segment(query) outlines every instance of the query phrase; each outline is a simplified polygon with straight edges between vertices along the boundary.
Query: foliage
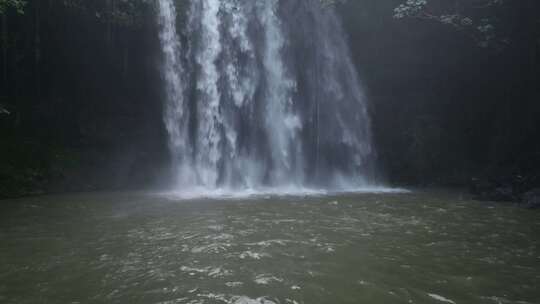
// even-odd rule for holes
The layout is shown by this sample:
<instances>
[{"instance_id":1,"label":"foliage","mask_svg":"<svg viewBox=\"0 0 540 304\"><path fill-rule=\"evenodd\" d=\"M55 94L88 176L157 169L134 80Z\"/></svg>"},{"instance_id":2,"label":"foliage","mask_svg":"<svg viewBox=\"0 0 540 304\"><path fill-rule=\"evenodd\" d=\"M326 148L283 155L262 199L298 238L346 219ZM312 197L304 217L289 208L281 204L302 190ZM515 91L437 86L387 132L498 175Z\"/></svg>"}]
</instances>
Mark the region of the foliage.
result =
<instances>
[{"instance_id":1,"label":"foliage","mask_svg":"<svg viewBox=\"0 0 540 304\"><path fill-rule=\"evenodd\" d=\"M487 47L491 46L500 47L508 44L509 40L497 25L500 21L498 9L504 4L504 0L489 0L475 1L459 0L452 4L442 0L408 0L394 9L394 16L396 19L411 18L416 18L434 21L454 28L461 31L465 31L475 39L480 47Z\"/></svg>"},{"instance_id":2,"label":"foliage","mask_svg":"<svg viewBox=\"0 0 540 304\"><path fill-rule=\"evenodd\" d=\"M9 112L1 103L0 105L0 115L6 114L8 115L10 114L10 110Z\"/></svg>"},{"instance_id":3,"label":"foliage","mask_svg":"<svg viewBox=\"0 0 540 304\"><path fill-rule=\"evenodd\" d=\"M404 19L409 18L427 20L451 27L468 35L474 39L479 47L502 49L516 41L516 36L525 37L516 28L525 28L529 33L540 26L540 15L538 11L538 5L529 0L518 1L500 0L457 0L453 1L443 0L403 0L403 3L394 8L393 17L397 19ZM320 0L325 4L333 4L349 0ZM535 35L534 39L540 41L540 33L536 32L529 36ZM521 14L515 14L515 9L527 12L525 16Z\"/></svg>"},{"instance_id":4,"label":"foliage","mask_svg":"<svg viewBox=\"0 0 540 304\"><path fill-rule=\"evenodd\" d=\"M24 12L24 8L26 4L26 1L22 0L0 0L0 15L3 15L7 10L7 9L11 7L15 9L19 14L23 14Z\"/></svg>"},{"instance_id":5,"label":"foliage","mask_svg":"<svg viewBox=\"0 0 540 304\"><path fill-rule=\"evenodd\" d=\"M64 0L63 5L68 8L79 11L91 16L101 22L110 22L120 26L125 26L127 27L140 25L145 9L152 4L152 0L108 0L104 1L68 0Z\"/></svg>"}]
</instances>

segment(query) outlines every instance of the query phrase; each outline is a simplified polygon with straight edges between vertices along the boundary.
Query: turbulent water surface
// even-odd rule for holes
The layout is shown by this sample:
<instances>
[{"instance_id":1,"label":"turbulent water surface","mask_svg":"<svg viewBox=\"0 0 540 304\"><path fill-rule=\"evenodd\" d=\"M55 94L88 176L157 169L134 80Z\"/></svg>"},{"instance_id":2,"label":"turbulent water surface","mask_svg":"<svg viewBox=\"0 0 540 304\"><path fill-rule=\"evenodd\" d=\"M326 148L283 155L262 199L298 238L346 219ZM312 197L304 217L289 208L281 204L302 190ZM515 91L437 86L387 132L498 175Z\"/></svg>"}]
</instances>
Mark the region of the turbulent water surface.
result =
<instances>
[{"instance_id":1,"label":"turbulent water surface","mask_svg":"<svg viewBox=\"0 0 540 304\"><path fill-rule=\"evenodd\" d=\"M296 303L540 303L540 218L536 212L503 205L467 201L452 193L395 193L298 196L257 196L240 199L208 199L182 200L169 195L137 193L105 193L32 198L0 202L0 303Z\"/></svg>"}]
</instances>

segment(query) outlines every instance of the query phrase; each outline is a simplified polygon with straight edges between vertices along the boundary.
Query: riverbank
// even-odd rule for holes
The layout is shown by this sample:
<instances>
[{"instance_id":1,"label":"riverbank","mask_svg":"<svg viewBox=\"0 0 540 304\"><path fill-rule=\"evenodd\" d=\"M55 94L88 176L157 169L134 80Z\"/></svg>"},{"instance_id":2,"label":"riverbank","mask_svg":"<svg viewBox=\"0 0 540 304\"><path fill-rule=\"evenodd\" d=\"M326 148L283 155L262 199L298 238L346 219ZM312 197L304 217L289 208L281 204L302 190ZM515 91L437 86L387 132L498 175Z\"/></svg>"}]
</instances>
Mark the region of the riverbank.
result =
<instances>
[{"instance_id":1,"label":"riverbank","mask_svg":"<svg viewBox=\"0 0 540 304\"><path fill-rule=\"evenodd\" d=\"M72 146L58 145L33 139L28 140L3 138L0 142L3 146L0 150L0 199L23 197L56 193L64 193L98 191L130 190L151 187L163 180L163 174L167 172L165 158L158 149L153 151L142 146L138 149L131 146L127 148L106 146L99 148L95 146Z\"/></svg>"}]
</instances>

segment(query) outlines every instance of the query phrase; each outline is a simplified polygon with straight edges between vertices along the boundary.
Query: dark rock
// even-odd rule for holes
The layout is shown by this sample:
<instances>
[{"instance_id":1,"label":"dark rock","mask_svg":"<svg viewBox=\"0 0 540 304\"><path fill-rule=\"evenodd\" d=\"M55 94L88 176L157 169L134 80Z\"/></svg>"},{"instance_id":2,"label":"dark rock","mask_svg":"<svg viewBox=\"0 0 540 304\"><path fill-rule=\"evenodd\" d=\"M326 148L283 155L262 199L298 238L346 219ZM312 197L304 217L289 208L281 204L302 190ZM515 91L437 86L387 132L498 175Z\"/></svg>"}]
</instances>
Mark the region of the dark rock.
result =
<instances>
[{"instance_id":1,"label":"dark rock","mask_svg":"<svg viewBox=\"0 0 540 304\"><path fill-rule=\"evenodd\" d=\"M472 178L469 186L469 190L471 194L481 197L492 191L496 186L496 185L487 180L476 178Z\"/></svg>"},{"instance_id":2,"label":"dark rock","mask_svg":"<svg viewBox=\"0 0 540 304\"><path fill-rule=\"evenodd\" d=\"M490 200L497 201L516 201L516 196L514 195L514 191L512 186L502 186L495 188L490 194Z\"/></svg>"},{"instance_id":3,"label":"dark rock","mask_svg":"<svg viewBox=\"0 0 540 304\"><path fill-rule=\"evenodd\" d=\"M521 202L523 206L527 208L534 209L540 208L540 188L539 188L526 192L523 196Z\"/></svg>"},{"instance_id":4,"label":"dark rock","mask_svg":"<svg viewBox=\"0 0 540 304\"><path fill-rule=\"evenodd\" d=\"M484 180L474 178L476 179L472 179L470 186L470 191L474 196L473 198L477 200L488 201L499 201L504 202L517 201L516 188L510 183L504 183L499 181L491 180Z\"/></svg>"}]
</instances>

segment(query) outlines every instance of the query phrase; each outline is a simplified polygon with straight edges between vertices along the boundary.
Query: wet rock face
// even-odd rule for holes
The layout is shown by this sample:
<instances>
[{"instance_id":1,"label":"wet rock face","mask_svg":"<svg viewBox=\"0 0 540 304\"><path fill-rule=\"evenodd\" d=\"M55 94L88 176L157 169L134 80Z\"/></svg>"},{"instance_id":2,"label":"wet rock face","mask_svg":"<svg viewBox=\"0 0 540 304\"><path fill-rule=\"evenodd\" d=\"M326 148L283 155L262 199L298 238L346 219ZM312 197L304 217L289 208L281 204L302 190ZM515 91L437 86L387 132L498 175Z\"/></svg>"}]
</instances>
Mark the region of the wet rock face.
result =
<instances>
[{"instance_id":1,"label":"wet rock face","mask_svg":"<svg viewBox=\"0 0 540 304\"><path fill-rule=\"evenodd\" d=\"M502 178L498 180L494 179L472 179L469 188L470 193L473 194L473 199L483 201L509 202L513 202L530 209L535 209L540 208L540 188L535 188L535 184L519 176L512 178Z\"/></svg>"},{"instance_id":2,"label":"wet rock face","mask_svg":"<svg viewBox=\"0 0 540 304\"><path fill-rule=\"evenodd\" d=\"M537 188L527 192L523 195L521 203L527 208L533 209L537 209L540 208L540 188Z\"/></svg>"},{"instance_id":3,"label":"wet rock face","mask_svg":"<svg viewBox=\"0 0 540 304\"><path fill-rule=\"evenodd\" d=\"M513 185L506 183L499 183L491 180L473 179L470 185L470 192L474 195L474 199L479 200L486 201L490 201L509 202L517 200L516 191L515 187Z\"/></svg>"},{"instance_id":4,"label":"wet rock face","mask_svg":"<svg viewBox=\"0 0 540 304\"><path fill-rule=\"evenodd\" d=\"M491 200L498 201L515 201L516 197L514 193L514 189L513 187L509 185L505 185L505 186L496 187L491 193L489 193Z\"/></svg>"}]
</instances>

